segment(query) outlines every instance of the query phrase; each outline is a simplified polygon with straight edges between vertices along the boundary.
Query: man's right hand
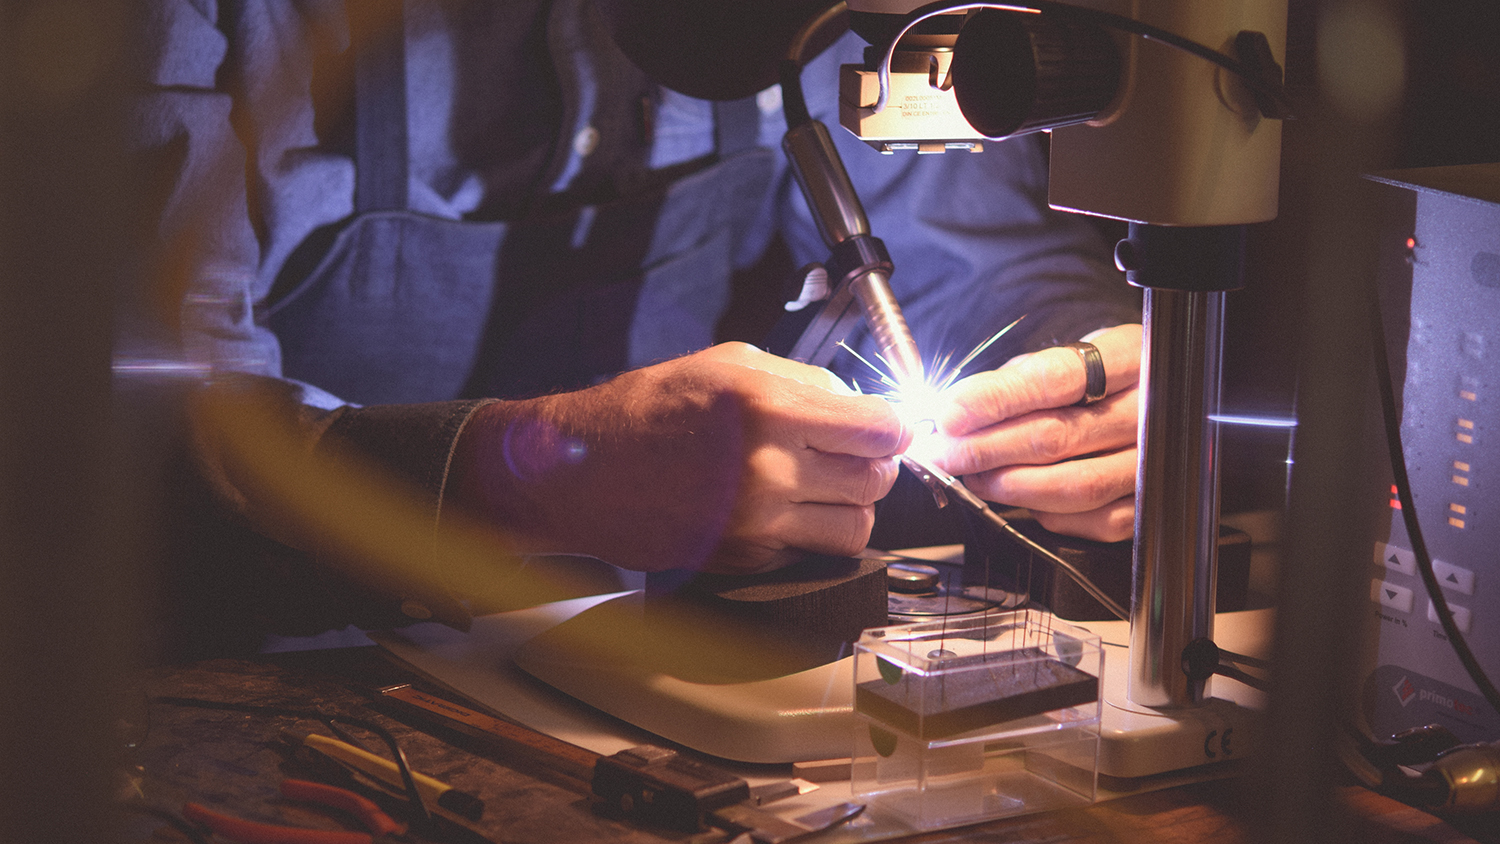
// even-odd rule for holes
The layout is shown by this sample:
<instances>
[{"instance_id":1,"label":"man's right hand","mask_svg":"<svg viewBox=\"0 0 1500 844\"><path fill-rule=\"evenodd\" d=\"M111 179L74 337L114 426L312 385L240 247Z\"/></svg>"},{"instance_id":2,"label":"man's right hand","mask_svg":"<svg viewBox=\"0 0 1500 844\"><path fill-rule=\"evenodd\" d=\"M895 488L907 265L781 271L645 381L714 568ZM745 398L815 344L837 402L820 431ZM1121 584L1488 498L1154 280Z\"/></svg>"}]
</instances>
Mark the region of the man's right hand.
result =
<instances>
[{"instance_id":1,"label":"man's right hand","mask_svg":"<svg viewBox=\"0 0 1500 844\"><path fill-rule=\"evenodd\" d=\"M503 529L523 552L585 553L626 568L649 571L680 567L737 574L768 570L794 561L798 549L851 556L864 548L874 522L873 504L890 490L899 469L895 458L911 441L890 405L877 397L852 395L826 370L776 357L744 344L730 343L621 375L597 387L530 400L494 403L481 408L464 431L455 460L455 489L462 504Z\"/></svg>"}]
</instances>

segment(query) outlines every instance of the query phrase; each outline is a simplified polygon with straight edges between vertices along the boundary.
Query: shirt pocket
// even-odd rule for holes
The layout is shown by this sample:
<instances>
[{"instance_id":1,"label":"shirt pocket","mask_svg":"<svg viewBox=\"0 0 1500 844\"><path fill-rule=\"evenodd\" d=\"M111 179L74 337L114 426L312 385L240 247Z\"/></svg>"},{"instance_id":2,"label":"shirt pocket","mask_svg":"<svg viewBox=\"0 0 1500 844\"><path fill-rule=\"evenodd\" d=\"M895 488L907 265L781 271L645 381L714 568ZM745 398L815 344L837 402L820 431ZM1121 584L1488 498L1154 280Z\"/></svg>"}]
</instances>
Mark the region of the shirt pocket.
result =
<instances>
[{"instance_id":1,"label":"shirt pocket","mask_svg":"<svg viewBox=\"0 0 1500 844\"><path fill-rule=\"evenodd\" d=\"M267 306L259 317L279 338L283 375L322 387L345 400L365 405L448 400L459 396L474 364L496 287L498 249L506 230L505 223L468 223L396 211L356 216L341 230L315 269L290 292Z\"/></svg>"}]
</instances>

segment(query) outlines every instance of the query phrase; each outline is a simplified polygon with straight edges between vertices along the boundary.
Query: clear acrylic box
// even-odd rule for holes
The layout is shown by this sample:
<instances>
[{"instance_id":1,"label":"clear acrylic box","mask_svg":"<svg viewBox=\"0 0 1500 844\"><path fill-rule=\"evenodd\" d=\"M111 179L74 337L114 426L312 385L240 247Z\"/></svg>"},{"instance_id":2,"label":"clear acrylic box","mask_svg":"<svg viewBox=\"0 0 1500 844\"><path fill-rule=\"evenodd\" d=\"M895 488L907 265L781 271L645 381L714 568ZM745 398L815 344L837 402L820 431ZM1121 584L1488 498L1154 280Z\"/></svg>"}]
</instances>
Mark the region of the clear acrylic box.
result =
<instances>
[{"instance_id":1,"label":"clear acrylic box","mask_svg":"<svg viewBox=\"0 0 1500 844\"><path fill-rule=\"evenodd\" d=\"M1103 662L1099 637L1034 609L870 629L856 643L854 674L855 736L851 788L876 810L893 813L917 829L931 829L1094 802L1096 797Z\"/></svg>"}]
</instances>

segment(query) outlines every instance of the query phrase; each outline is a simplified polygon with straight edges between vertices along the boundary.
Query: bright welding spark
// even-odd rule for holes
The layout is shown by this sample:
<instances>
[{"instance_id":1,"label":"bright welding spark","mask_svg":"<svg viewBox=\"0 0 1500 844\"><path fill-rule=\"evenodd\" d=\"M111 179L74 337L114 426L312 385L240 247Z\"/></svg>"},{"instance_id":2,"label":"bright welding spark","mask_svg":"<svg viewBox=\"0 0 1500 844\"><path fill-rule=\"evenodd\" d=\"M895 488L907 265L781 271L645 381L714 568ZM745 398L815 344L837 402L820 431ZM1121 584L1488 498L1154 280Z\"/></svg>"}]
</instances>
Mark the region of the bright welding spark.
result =
<instances>
[{"instance_id":1,"label":"bright welding spark","mask_svg":"<svg viewBox=\"0 0 1500 844\"><path fill-rule=\"evenodd\" d=\"M898 380L895 369L884 357L877 355L878 366L840 340L839 345L874 372L884 389L880 394L894 405L897 415L914 435L906 454L926 462L940 449L936 420L944 400L943 393L962 376L964 368L1016 325L1024 316L1004 327L974 348L956 364L951 364L952 353L940 355L927 370L932 374L919 378Z\"/></svg>"}]
</instances>

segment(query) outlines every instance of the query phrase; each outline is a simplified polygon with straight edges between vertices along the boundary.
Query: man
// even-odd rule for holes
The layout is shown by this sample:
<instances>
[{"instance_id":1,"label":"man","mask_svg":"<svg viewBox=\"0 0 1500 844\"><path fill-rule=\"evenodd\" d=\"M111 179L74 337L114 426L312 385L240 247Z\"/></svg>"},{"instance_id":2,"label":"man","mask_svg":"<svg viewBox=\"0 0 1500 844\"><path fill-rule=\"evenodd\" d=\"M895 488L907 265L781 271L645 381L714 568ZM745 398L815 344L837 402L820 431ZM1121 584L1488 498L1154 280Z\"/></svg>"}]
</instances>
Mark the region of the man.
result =
<instances>
[{"instance_id":1,"label":"man","mask_svg":"<svg viewBox=\"0 0 1500 844\"><path fill-rule=\"evenodd\" d=\"M855 554L870 537L874 503L890 489L912 435L882 398L853 394L827 372L740 344L711 345L731 300L730 278L781 242L799 264L826 253L777 147L783 127L775 88L747 101L715 105L658 88L618 52L590 0L407 0L399 22L346 12L344 2L159 0L145 20L145 94L136 107L136 141L161 186L164 263L181 274L181 337L186 354L273 395L308 453L356 454L411 484L420 509L436 524L478 521L519 552L590 555L627 568L753 572L788 564L801 550ZM1044 155L1029 140L999 144L984 154L893 160L840 136L840 152L897 267L892 283L924 354L961 353L1021 315L1025 342L1006 340L976 370L1022 351L1034 353L959 383L939 420L938 463L970 477L984 496L1037 510L1045 526L1112 540L1130 533L1137 351L1134 303L1089 225L1046 210ZM201 456L217 493L246 525L340 567L341 554L286 526L286 505L210 430ZM310 625L431 617L463 625L468 595L437 554L413 580L375 583L373 600ZM836 64L857 60L860 43L847 37L804 70L813 115L834 123ZM1073 350L1048 348L1093 331L1109 380L1106 400L1083 408L1084 370ZM297 561L274 570L338 603L343 585ZM859 373L852 357L834 362L845 378ZM251 592L271 578L240 575Z\"/></svg>"}]
</instances>

